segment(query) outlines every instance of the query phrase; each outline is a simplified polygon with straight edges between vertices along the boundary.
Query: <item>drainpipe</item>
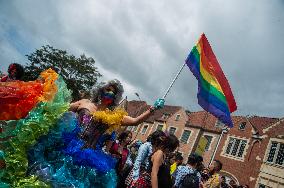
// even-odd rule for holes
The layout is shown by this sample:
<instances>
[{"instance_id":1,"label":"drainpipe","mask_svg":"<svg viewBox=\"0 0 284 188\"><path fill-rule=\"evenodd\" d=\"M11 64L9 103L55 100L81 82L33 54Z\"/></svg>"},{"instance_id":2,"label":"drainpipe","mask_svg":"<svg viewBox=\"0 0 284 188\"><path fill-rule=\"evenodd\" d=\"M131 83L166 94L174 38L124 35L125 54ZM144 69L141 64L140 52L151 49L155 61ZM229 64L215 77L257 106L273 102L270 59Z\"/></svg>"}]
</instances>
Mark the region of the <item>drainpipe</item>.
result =
<instances>
[{"instance_id":1,"label":"drainpipe","mask_svg":"<svg viewBox=\"0 0 284 188\"><path fill-rule=\"evenodd\" d=\"M211 165L214 159L218 148L221 140L223 136L224 133L225 135L228 131L228 128L227 127L223 127L222 130L220 137L218 139L216 147L215 146L214 151L212 155L210 160L209 165Z\"/></svg>"}]
</instances>

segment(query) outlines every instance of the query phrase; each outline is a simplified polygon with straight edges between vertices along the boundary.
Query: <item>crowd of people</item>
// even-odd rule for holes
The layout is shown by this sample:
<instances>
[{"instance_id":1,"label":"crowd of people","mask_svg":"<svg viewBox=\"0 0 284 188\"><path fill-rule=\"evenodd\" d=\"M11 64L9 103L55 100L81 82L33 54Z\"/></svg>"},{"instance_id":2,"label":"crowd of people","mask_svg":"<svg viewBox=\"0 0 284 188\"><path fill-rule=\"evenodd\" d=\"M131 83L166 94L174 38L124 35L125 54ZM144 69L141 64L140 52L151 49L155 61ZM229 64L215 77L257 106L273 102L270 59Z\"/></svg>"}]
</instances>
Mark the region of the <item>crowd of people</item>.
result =
<instances>
[{"instance_id":1,"label":"crowd of people","mask_svg":"<svg viewBox=\"0 0 284 188\"><path fill-rule=\"evenodd\" d=\"M82 99L74 102L69 102L69 109L60 117L55 126L50 126L47 134L43 134L38 136L35 141L28 145L27 155L28 165L21 168L24 172L21 178L33 177L36 176L38 180L32 180L20 181L34 183L40 180L41 184L54 187L107 187L130 188L168 188L203 187L208 188L221 187L225 188L229 187L236 188L249 186L237 186L232 179L228 184L225 177L219 174L222 168L222 162L215 160L207 168L203 164L203 157L194 153L190 154L186 164L182 164L184 160L181 154L177 152L179 145L179 141L176 136L163 131L158 130L149 135L145 143L136 140L132 141L133 136L130 131L122 131L128 126L137 126L158 110L164 107L164 99L159 99L147 110L137 117L131 117L123 110L117 108L123 93L123 87L117 79L106 82L102 82L91 89L91 97ZM15 82L21 78L24 72L20 64L12 64L9 67L7 76L1 78L1 82ZM5 156L4 160L0 160L1 163L0 168L5 172L0 176L2 185L7 184L12 186L18 183L19 178L5 178L5 175L11 167L9 161L5 161ZM4 156L11 153L8 149L1 147ZM45 114L47 110L42 110L41 113L48 118L51 114ZM42 122L36 120L35 123L40 127ZM14 133L13 137L17 139L18 133ZM3 93L5 84L1 84ZM5 97L9 96L12 93L6 93ZM21 118L28 119L30 115ZM19 164L13 163L13 165L23 165ZM1 140L1 145L5 142ZM60 92L59 88L56 92Z\"/></svg>"}]
</instances>

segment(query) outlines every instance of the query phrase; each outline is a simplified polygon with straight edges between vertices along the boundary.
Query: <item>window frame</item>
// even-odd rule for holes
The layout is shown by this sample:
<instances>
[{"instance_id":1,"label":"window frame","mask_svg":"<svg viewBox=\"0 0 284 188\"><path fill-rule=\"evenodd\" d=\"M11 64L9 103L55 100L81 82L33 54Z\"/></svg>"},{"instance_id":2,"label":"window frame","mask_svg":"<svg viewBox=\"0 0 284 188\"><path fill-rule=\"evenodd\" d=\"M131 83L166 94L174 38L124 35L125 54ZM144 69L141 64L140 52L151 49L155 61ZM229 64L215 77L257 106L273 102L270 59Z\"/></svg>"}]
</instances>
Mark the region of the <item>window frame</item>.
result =
<instances>
[{"instance_id":1,"label":"window frame","mask_svg":"<svg viewBox=\"0 0 284 188\"><path fill-rule=\"evenodd\" d=\"M236 160L244 161L246 154L246 152L249 146L249 143L250 139L244 137L240 137L229 135L227 138L223 147L222 154L221 154L222 156ZM242 143L245 142L245 145L242 150L242 155L243 156L239 157L239 152L241 151ZM236 145L236 141L239 140L239 144L237 145L237 149L234 155L231 153L233 152ZM227 152L228 147L232 138L233 142L233 143L230 147L230 149L228 153Z\"/></svg>"},{"instance_id":2,"label":"window frame","mask_svg":"<svg viewBox=\"0 0 284 188\"><path fill-rule=\"evenodd\" d=\"M137 130L138 132L139 128L141 125L136 125L138 126L133 126L132 132L136 132L137 134Z\"/></svg>"},{"instance_id":3,"label":"window frame","mask_svg":"<svg viewBox=\"0 0 284 188\"><path fill-rule=\"evenodd\" d=\"M132 129L135 127L133 126L129 126L125 129L132 132Z\"/></svg>"},{"instance_id":4,"label":"window frame","mask_svg":"<svg viewBox=\"0 0 284 188\"><path fill-rule=\"evenodd\" d=\"M177 114L175 118L175 121L179 121L181 117L181 114Z\"/></svg>"},{"instance_id":5,"label":"window frame","mask_svg":"<svg viewBox=\"0 0 284 188\"><path fill-rule=\"evenodd\" d=\"M169 134L171 134L170 131L171 128L174 128L175 130L174 134L173 135L175 135L175 133L176 133L178 128L173 126L170 126L168 129Z\"/></svg>"},{"instance_id":6,"label":"window frame","mask_svg":"<svg viewBox=\"0 0 284 188\"><path fill-rule=\"evenodd\" d=\"M157 132L159 126L162 126L162 129L160 130L164 130L163 129L164 124L159 124L158 122L156 129Z\"/></svg>"},{"instance_id":7,"label":"window frame","mask_svg":"<svg viewBox=\"0 0 284 188\"><path fill-rule=\"evenodd\" d=\"M284 161L282 165L280 164L276 164L276 161L279 154L279 151L281 144L284 144L284 140L282 139L270 139L269 144L268 144L265 156L264 161L266 164L271 165L282 168L284 167ZM268 160L269 155L271 150L271 147L273 143L277 143L277 145L275 153L271 162L269 161Z\"/></svg>"},{"instance_id":8,"label":"window frame","mask_svg":"<svg viewBox=\"0 0 284 188\"><path fill-rule=\"evenodd\" d=\"M164 113L162 117L164 119L168 119L171 115L172 114Z\"/></svg>"},{"instance_id":9,"label":"window frame","mask_svg":"<svg viewBox=\"0 0 284 188\"><path fill-rule=\"evenodd\" d=\"M205 134L203 135L206 138L206 135L207 137L211 137L211 139L210 142L207 142L206 147L205 147L205 151L209 151L211 149L211 144L212 144L214 137L213 135L208 135L208 134ZM208 147L208 148L207 147ZM207 149L206 148L207 148Z\"/></svg>"},{"instance_id":10,"label":"window frame","mask_svg":"<svg viewBox=\"0 0 284 188\"><path fill-rule=\"evenodd\" d=\"M239 128L238 129L242 131L244 131L246 127L247 122L242 122L239 124ZM241 128L241 127L244 123L244 128Z\"/></svg>"},{"instance_id":11,"label":"window frame","mask_svg":"<svg viewBox=\"0 0 284 188\"><path fill-rule=\"evenodd\" d=\"M140 132L140 134L145 135L146 134L149 127L149 124L144 124ZM144 133L143 134L144 127L146 127L147 125L147 127Z\"/></svg>"},{"instance_id":12,"label":"window frame","mask_svg":"<svg viewBox=\"0 0 284 188\"><path fill-rule=\"evenodd\" d=\"M192 131L188 129L184 129L181 135L179 140L180 142L180 143L184 144L188 144L189 142L189 141ZM183 135L185 131L189 131L189 134L188 138L186 142L182 142L182 140L181 140Z\"/></svg>"}]
</instances>

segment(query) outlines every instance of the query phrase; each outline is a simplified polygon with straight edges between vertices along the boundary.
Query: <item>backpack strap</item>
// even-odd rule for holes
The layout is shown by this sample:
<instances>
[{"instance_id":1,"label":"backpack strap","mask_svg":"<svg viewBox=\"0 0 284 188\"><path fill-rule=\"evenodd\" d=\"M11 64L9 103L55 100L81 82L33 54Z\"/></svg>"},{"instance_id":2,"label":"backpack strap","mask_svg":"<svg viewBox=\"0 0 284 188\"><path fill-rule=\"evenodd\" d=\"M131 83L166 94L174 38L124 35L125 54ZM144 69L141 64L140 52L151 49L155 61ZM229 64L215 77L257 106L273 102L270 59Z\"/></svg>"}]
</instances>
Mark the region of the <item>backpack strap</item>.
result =
<instances>
[{"instance_id":1,"label":"backpack strap","mask_svg":"<svg viewBox=\"0 0 284 188\"><path fill-rule=\"evenodd\" d=\"M177 187L179 187L187 176L192 175L197 176L197 172L194 168L193 171L194 172L190 172L183 177L179 183Z\"/></svg>"}]
</instances>

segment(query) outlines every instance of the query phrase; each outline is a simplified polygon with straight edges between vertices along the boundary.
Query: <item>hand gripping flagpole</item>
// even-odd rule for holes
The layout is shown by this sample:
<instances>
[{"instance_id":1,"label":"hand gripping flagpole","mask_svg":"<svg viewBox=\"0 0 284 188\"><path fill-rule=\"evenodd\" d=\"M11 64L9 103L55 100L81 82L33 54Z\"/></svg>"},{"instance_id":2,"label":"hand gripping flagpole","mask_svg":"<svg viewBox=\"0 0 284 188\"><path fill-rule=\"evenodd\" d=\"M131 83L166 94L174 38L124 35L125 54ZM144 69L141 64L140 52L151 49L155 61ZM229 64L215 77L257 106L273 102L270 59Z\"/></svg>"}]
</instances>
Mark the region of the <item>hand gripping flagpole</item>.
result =
<instances>
[{"instance_id":1,"label":"hand gripping flagpole","mask_svg":"<svg viewBox=\"0 0 284 188\"><path fill-rule=\"evenodd\" d=\"M186 63L186 61L181 67L177 74L174 78L170 85L166 91L163 97L161 98L164 99L165 99L170 90L177 79L180 74Z\"/></svg>"}]
</instances>

